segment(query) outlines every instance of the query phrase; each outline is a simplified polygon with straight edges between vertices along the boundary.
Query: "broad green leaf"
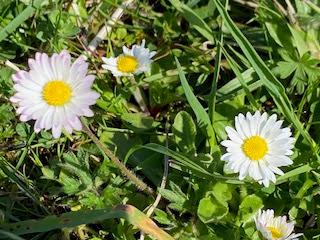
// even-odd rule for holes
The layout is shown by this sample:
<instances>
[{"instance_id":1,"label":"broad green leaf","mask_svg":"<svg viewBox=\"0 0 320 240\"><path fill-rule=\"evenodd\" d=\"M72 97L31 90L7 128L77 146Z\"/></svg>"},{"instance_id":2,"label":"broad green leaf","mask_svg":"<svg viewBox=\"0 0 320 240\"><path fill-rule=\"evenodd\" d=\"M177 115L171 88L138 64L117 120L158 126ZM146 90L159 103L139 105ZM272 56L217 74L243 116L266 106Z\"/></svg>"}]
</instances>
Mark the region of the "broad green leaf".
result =
<instances>
[{"instance_id":1,"label":"broad green leaf","mask_svg":"<svg viewBox=\"0 0 320 240\"><path fill-rule=\"evenodd\" d=\"M191 116L186 112L184 111L180 111L176 116L173 124L172 129L176 143L179 147L184 153L194 155L196 152L195 140L196 134L196 127Z\"/></svg>"},{"instance_id":2,"label":"broad green leaf","mask_svg":"<svg viewBox=\"0 0 320 240\"><path fill-rule=\"evenodd\" d=\"M230 186L230 185L224 183L218 182L213 186L211 193L217 198L215 199L219 200L221 202L227 202L232 199L232 190L233 190Z\"/></svg>"},{"instance_id":3,"label":"broad green leaf","mask_svg":"<svg viewBox=\"0 0 320 240\"><path fill-rule=\"evenodd\" d=\"M309 48L307 44L307 40L306 33L301 30L300 30L295 27L289 26L289 28L291 32L293 38L293 42L298 51L300 56L302 56L309 51Z\"/></svg>"},{"instance_id":4,"label":"broad green leaf","mask_svg":"<svg viewBox=\"0 0 320 240\"><path fill-rule=\"evenodd\" d=\"M16 126L16 130L17 134L21 136L22 137L27 137L28 135L28 133L27 124L23 123L18 123Z\"/></svg>"},{"instance_id":5,"label":"broad green leaf","mask_svg":"<svg viewBox=\"0 0 320 240\"><path fill-rule=\"evenodd\" d=\"M116 156L117 156L121 159L123 159L130 148L134 147L133 146L142 144L142 142L139 136L132 136L128 133L119 131L116 130L118 129L109 129L107 130L102 132L100 136L100 140L108 146L108 148L115 152ZM136 159L134 157L136 156L132 156L134 158L133 160L136 164L140 161L142 161L140 159ZM118 146L122 146L120 148L116 147Z\"/></svg>"},{"instance_id":6,"label":"broad green leaf","mask_svg":"<svg viewBox=\"0 0 320 240\"><path fill-rule=\"evenodd\" d=\"M263 207L263 202L261 198L253 194L253 195L246 196L241 203L239 207L238 216L239 220L241 223L251 221L253 218L257 213L259 209Z\"/></svg>"},{"instance_id":7,"label":"broad green leaf","mask_svg":"<svg viewBox=\"0 0 320 240\"><path fill-rule=\"evenodd\" d=\"M154 128L158 126L160 124L156 122L155 122L153 118L149 116L146 116L142 113L124 113L121 115L121 119L127 123L128 127L137 132L142 131L146 131Z\"/></svg>"},{"instance_id":8,"label":"broad green leaf","mask_svg":"<svg viewBox=\"0 0 320 240\"><path fill-rule=\"evenodd\" d=\"M213 196L209 196L200 200L200 202L198 206L197 214L201 220L202 222L207 223L213 222L222 218L228 213L228 205L224 204L219 201Z\"/></svg>"},{"instance_id":9,"label":"broad green leaf","mask_svg":"<svg viewBox=\"0 0 320 240\"><path fill-rule=\"evenodd\" d=\"M273 40L282 47L289 50L294 50L293 44L292 41L292 37L289 29L289 25L286 20L284 16L274 9L274 4L270 1L262 1L264 2L260 2L260 6L257 10L258 15L260 19L260 22L265 25L267 34L270 35Z\"/></svg>"}]
</instances>

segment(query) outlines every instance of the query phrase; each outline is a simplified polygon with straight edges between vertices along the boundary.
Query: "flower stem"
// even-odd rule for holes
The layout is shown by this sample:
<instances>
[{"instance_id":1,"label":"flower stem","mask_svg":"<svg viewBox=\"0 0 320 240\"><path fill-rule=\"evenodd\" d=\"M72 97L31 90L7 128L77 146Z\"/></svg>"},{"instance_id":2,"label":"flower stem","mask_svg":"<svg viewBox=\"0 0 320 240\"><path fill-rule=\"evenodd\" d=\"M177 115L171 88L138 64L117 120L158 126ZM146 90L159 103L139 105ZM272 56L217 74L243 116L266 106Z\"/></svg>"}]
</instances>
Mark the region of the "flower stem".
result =
<instances>
[{"instance_id":1,"label":"flower stem","mask_svg":"<svg viewBox=\"0 0 320 240\"><path fill-rule=\"evenodd\" d=\"M130 82L132 86L132 90L131 90L134 97L137 103L139 104L140 108L145 114L150 115L150 113L148 109L147 105L144 99L143 93L139 86L138 85L134 77L135 76L130 76L132 77L129 77Z\"/></svg>"},{"instance_id":2,"label":"flower stem","mask_svg":"<svg viewBox=\"0 0 320 240\"><path fill-rule=\"evenodd\" d=\"M81 119L81 121L83 125L83 130L99 148L100 150L104 152L115 165L120 169L121 173L134 183L137 187L139 189L144 192L148 194L154 195L154 193L153 189L148 186L141 180L131 171L108 149L95 135L88 127L83 119Z\"/></svg>"}]
</instances>

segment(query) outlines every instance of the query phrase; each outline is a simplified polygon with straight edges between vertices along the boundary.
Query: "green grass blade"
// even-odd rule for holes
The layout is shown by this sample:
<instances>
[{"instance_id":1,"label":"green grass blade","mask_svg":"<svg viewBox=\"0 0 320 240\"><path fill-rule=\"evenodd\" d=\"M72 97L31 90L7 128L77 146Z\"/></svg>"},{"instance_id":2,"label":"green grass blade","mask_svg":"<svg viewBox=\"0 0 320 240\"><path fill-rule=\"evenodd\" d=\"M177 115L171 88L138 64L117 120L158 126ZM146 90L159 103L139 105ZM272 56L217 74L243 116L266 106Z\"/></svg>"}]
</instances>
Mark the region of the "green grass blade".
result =
<instances>
[{"instance_id":1,"label":"green grass blade","mask_svg":"<svg viewBox=\"0 0 320 240\"><path fill-rule=\"evenodd\" d=\"M180 165L186 168L194 173L200 177L212 177L212 174L208 172L208 171L198 164L191 160L187 157L181 154L161 145L153 143L150 143L143 146L138 146L133 148L129 150L126 156L125 161L129 158L132 153L142 148L154 151L168 156L176 160L179 164Z\"/></svg>"},{"instance_id":2,"label":"green grass blade","mask_svg":"<svg viewBox=\"0 0 320 240\"><path fill-rule=\"evenodd\" d=\"M222 29L222 27L221 28L220 26L219 35L219 39L216 44L217 48L216 52L214 69L214 73L211 90L209 96L208 107L208 111L209 117L212 123L214 123L215 108L216 102L217 88L217 84L219 77L221 61L222 51L223 46L224 42L224 37ZM227 0L225 4L225 7L229 6L228 5L228 0ZM221 25L222 26L223 22Z\"/></svg>"},{"instance_id":3,"label":"green grass blade","mask_svg":"<svg viewBox=\"0 0 320 240\"><path fill-rule=\"evenodd\" d=\"M212 123L214 122L214 117L216 101L217 89L217 84L219 77L221 61L223 42L223 33L221 29L220 32L220 37L219 42L217 45L217 51L215 59L214 71L213 82L212 80L212 85L209 97L208 108L209 108L208 113Z\"/></svg>"},{"instance_id":4,"label":"green grass blade","mask_svg":"<svg viewBox=\"0 0 320 240\"><path fill-rule=\"evenodd\" d=\"M160 240L174 240L171 236L161 229L149 218L143 213L136 208L130 205L120 205L115 208L111 210L101 209L96 210L82 211L70 212L62 214L58 216L53 215L39 220L28 220L15 223L6 223L0 225L0 230L4 231L18 235L22 235L30 233L34 233L47 232L55 229L59 229L68 227L70 228L75 227L79 225L92 223L108 219L118 218L122 218L128 221L133 225L137 227L142 231ZM1 238L7 236L0 236Z\"/></svg>"},{"instance_id":5,"label":"green grass blade","mask_svg":"<svg viewBox=\"0 0 320 240\"><path fill-rule=\"evenodd\" d=\"M256 111L257 109L258 111L259 107L252 94L249 89L248 85L247 84L243 78L241 73L237 65L233 59L224 48L222 50L231 68L235 74L248 98L249 101L252 106Z\"/></svg>"},{"instance_id":6,"label":"green grass blade","mask_svg":"<svg viewBox=\"0 0 320 240\"><path fill-rule=\"evenodd\" d=\"M48 211L44 205L40 202L40 196L36 190L34 188L33 183L29 180L17 170L4 158L0 156L0 168L12 182L13 182L30 198L47 212L49 212Z\"/></svg>"},{"instance_id":7,"label":"green grass blade","mask_svg":"<svg viewBox=\"0 0 320 240\"><path fill-rule=\"evenodd\" d=\"M8 239L13 240L25 240L25 239L18 236L16 234L5 231L0 230L0 238L5 237Z\"/></svg>"},{"instance_id":8,"label":"green grass blade","mask_svg":"<svg viewBox=\"0 0 320 240\"><path fill-rule=\"evenodd\" d=\"M276 183L277 185L287 181L290 178L295 176L306 172L310 172L312 169L312 167L311 167L307 164L292 170L277 178L277 179Z\"/></svg>"},{"instance_id":9,"label":"green grass blade","mask_svg":"<svg viewBox=\"0 0 320 240\"><path fill-rule=\"evenodd\" d=\"M202 130L207 137L210 145L211 151L213 151L216 146L216 139L214 130L212 126L212 124L207 113L203 107L197 99L187 81L183 71L179 62L177 58L175 58L178 70L181 83L185 93L185 95L187 99L197 118L197 121L201 130Z\"/></svg>"},{"instance_id":10,"label":"green grass blade","mask_svg":"<svg viewBox=\"0 0 320 240\"><path fill-rule=\"evenodd\" d=\"M213 43L214 43L214 39L212 30L211 29L201 17L197 14L190 8L186 5L178 0L170 0L171 4L180 12L181 12L184 18L201 34L206 38Z\"/></svg>"},{"instance_id":11,"label":"green grass blade","mask_svg":"<svg viewBox=\"0 0 320 240\"><path fill-rule=\"evenodd\" d=\"M14 19L5 27L0 31L0 42L2 41L9 35L13 32L24 22L30 17L34 14L35 10L40 7L41 3L45 0L35 0L30 2L32 3L27 7Z\"/></svg>"},{"instance_id":12,"label":"green grass blade","mask_svg":"<svg viewBox=\"0 0 320 240\"><path fill-rule=\"evenodd\" d=\"M168 148L158 144L152 143L150 143L143 146L138 146L133 148L129 150L125 159L125 160L129 158L132 153L142 148L154 151L165 155L170 157L176 161L177 165L181 166L193 173L195 176L208 179L208 180L213 179L217 180L217 179L227 182L225 183L236 184L243 184L243 181L240 181L235 178L231 177L225 177L215 172L211 173L209 172L203 167L197 163L185 156Z\"/></svg>"},{"instance_id":13,"label":"green grass blade","mask_svg":"<svg viewBox=\"0 0 320 240\"><path fill-rule=\"evenodd\" d=\"M218 89L217 94L217 101L219 102L230 99L241 94L245 93L243 88L238 78L236 77L230 81L220 88ZM259 79L253 68L252 67L248 69L241 73L241 76L244 81L248 87L249 91L251 92L255 90L263 85Z\"/></svg>"},{"instance_id":14,"label":"green grass blade","mask_svg":"<svg viewBox=\"0 0 320 240\"><path fill-rule=\"evenodd\" d=\"M279 109L288 120L293 123L296 128L311 146L315 152L317 147L315 143L307 131L304 129L302 124L294 112L290 101L288 97L285 92L285 90L281 83L279 82L254 49L248 40L242 33L232 20L222 4L219 0L212 0L216 5L218 11L223 18L225 26L226 26L240 47L252 66L259 76L262 82L274 100Z\"/></svg>"}]
</instances>

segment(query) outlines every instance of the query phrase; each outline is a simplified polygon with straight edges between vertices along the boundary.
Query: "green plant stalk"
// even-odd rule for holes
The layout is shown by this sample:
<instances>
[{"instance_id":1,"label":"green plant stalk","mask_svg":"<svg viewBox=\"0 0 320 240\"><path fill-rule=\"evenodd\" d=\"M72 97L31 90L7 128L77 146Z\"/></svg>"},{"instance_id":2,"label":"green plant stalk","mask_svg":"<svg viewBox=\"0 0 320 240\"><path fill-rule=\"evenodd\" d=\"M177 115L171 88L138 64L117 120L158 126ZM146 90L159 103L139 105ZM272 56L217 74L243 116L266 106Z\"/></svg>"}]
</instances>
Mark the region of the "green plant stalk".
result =
<instances>
[{"instance_id":1,"label":"green plant stalk","mask_svg":"<svg viewBox=\"0 0 320 240\"><path fill-rule=\"evenodd\" d=\"M312 180L308 178L304 183L302 187L301 187L299 191L296 195L295 197L298 199L301 199L312 186L316 184L317 183Z\"/></svg>"},{"instance_id":2,"label":"green plant stalk","mask_svg":"<svg viewBox=\"0 0 320 240\"><path fill-rule=\"evenodd\" d=\"M18 169L19 169L22 164L24 161L26 154L28 153L29 147L34 139L36 135L36 134L37 133L33 132L30 137L28 141L26 146L25 147L23 151L15 168Z\"/></svg>"},{"instance_id":3,"label":"green plant stalk","mask_svg":"<svg viewBox=\"0 0 320 240\"><path fill-rule=\"evenodd\" d=\"M315 4L309 0L305 0L305 1L310 7L311 8L319 14L320 12L320 7Z\"/></svg>"},{"instance_id":4,"label":"green plant stalk","mask_svg":"<svg viewBox=\"0 0 320 240\"><path fill-rule=\"evenodd\" d=\"M130 89L134 97L140 108L145 114L150 115L150 114L149 110L145 101L145 96L143 94L143 90L142 92L136 81L133 75L129 79L131 85Z\"/></svg>"},{"instance_id":5,"label":"green plant stalk","mask_svg":"<svg viewBox=\"0 0 320 240\"><path fill-rule=\"evenodd\" d=\"M34 14L35 10L39 8L44 0L33 0L30 5L27 7L14 19L5 27L0 31L0 42L4 40L7 36L13 32L24 22L30 17Z\"/></svg>"},{"instance_id":6,"label":"green plant stalk","mask_svg":"<svg viewBox=\"0 0 320 240\"><path fill-rule=\"evenodd\" d=\"M47 232L55 229L68 228L72 228L83 224L87 224L108 219L118 218L122 218L126 220L138 228L145 233L150 235L154 237L159 240L175 240L170 235L161 229L149 218L143 213L133 206L129 205L120 205L111 210L103 209L84 211L78 211L65 213L58 216L53 215L37 220L28 220L15 223L6 223L0 225L0 230L19 235L27 234L32 233L36 233ZM0 235L0 239L7 236Z\"/></svg>"},{"instance_id":7,"label":"green plant stalk","mask_svg":"<svg viewBox=\"0 0 320 240\"><path fill-rule=\"evenodd\" d=\"M92 132L86 124L84 120L82 118L81 121L83 125L83 130L92 140L99 148L101 150L106 154L109 158L119 169L124 176L125 176L135 184L138 188L139 189L147 193L148 194L154 195L154 191L149 187L141 180L121 162Z\"/></svg>"}]
</instances>

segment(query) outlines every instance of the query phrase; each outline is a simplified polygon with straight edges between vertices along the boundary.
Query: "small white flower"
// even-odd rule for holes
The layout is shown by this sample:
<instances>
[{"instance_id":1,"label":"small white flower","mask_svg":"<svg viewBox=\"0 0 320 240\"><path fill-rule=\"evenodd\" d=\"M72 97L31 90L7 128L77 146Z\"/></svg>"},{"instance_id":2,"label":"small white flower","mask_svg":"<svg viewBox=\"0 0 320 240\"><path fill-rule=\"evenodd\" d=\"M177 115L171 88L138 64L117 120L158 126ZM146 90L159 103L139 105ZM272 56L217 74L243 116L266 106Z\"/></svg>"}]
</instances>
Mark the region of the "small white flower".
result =
<instances>
[{"instance_id":1,"label":"small white flower","mask_svg":"<svg viewBox=\"0 0 320 240\"><path fill-rule=\"evenodd\" d=\"M269 181L276 182L275 173L281 175L285 174L278 167L291 165L293 162L288 156L293 154L292 149L294 146L294 138L291 137L291 130L288 128L281 128L283 121L277 121L277 117L275 114L270 117L269 118L266 112L261 115L258 111L253 115L247 112L246 116L240 114L235 117L235 129L228 127L225 128L230 140L226 140L221 143L223 146L227 147L227 153L223 155L221 159L226 162L226 168L236 173L239 173L239 179L243 180L246 176L250 176L261 184L262 182L265 186L269 186Z\"/></svg>"},{"instance_id":2,"label":"small white flower","mask_svg":"<svg viewBox=\"0 0 320 240\"><path fill-rule=\"evenodd\" d=\"M150 52L148 48L145 48L145 41L144 39L140 45L133 45L132 49L129 49L125 46L123 46L123 54L115 58L111 57L112 58L107 58L103 57L102 59L105 64L102 65L103 68L111 71L114 76L131 76L135 74L139 74L145 72L149 70L152 60L151 58L157 53L154 51Z\"/></svg>"},{"instance_id":3,"label":"small white flower","mask_svg":"<svg viewBox=\"0 0 320 240\"><path fill-rule=\"evenodd\" d=\"M62 129L71 134L73 129L77 130L81 130L82 126L79 117L84 116L93 117L93 113L88 106L95 104L99 94L91 89L95 76L93 75L87 75L88 69L88 65L83 57L79 57L74 63L71 63L71 56L67 51L63 51L59 54L54 54L50 57L44 53L36 53L35 59L29 59L28 63L30 68L29 72L21 70L12 76L14 83L15 94L10 100L18 105L17 111L20 115L20 120L25 122L32 119L35 120L34 131L38 132L42 129L52 129L52 134L57 139L61 134Z\"/></svg>"},{"instance_id":4,"label":"small white flower","mask_svg":"<svg viewBox=\"0 0 320 240\"><path fill-rule=\"evenodd\" d=\"M299 235L300 236L304 234L295 234L293 233L294 227L295 222L287 222L286 216L282 216L274 217L274 211L271 209L267 209L269 210L263 211L259 210L259 211L258 215L254 218L257 230L259 231L266 240L298 240Z\"/></svg>"}]
</instances>

